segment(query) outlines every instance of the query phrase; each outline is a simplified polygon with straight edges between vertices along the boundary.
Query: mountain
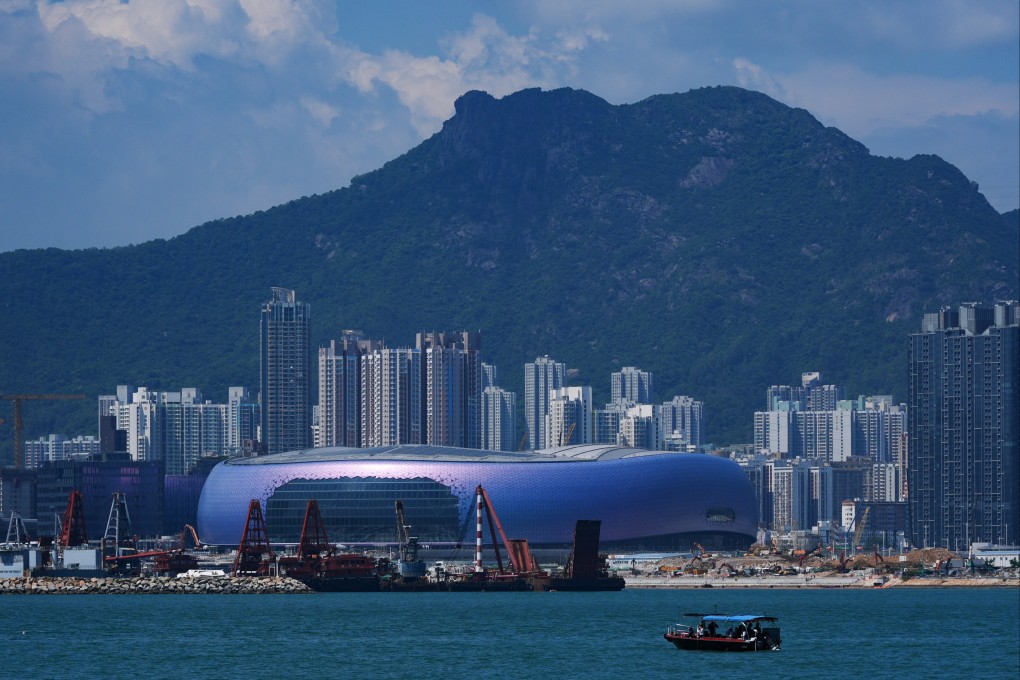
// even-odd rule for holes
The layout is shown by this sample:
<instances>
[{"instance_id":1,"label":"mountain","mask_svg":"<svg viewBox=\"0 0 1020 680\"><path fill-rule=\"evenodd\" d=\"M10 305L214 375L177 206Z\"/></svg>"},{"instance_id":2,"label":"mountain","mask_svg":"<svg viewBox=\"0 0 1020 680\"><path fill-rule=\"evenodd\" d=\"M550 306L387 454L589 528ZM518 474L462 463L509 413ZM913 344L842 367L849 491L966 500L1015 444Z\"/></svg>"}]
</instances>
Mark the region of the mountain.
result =
<instances>
[{"instance_id":1,"label":"mountain","mask_svg":"<svg viewBox=\"0 0 1020 680\"><path fill-rule=\"evenodd\" d=\"M357 328L394 346L410 344L417 330L482 330L485 359L498 365L503 386L516 390L523 410L522 364L544 353L569 364L573 384L592 384L596 403L609 399L609 373L629 364L653 372L656 400L684 393L706 402L708 438L715 443L751 441L752 411L763 408L769 384L798 382L801 371L820 370L825 381L847 385L849 393L884 393L906 400L906 336L918 329L920 315L946 304L1018 297L1017 232L955 167L930 154L907 160L877 157L843 133L762 94L726 86L652 97L632 105L613 106L586 91L530 89L497 99L477 90L463 95L440 132L374 172L354 178L348 187L250 215L210 222L170 240L112 249L18 251L0 254L5 332L0 333L0 392L83 392L87 402L33 402L25 407L26 436L95 431L95 397L123 383L167 389L198 385L207 399L225 402L227 385L258 386L258 309L274 285L292 288L312 306L315 344L324 344L342 328Z\"/></svg>"}]
</instances>

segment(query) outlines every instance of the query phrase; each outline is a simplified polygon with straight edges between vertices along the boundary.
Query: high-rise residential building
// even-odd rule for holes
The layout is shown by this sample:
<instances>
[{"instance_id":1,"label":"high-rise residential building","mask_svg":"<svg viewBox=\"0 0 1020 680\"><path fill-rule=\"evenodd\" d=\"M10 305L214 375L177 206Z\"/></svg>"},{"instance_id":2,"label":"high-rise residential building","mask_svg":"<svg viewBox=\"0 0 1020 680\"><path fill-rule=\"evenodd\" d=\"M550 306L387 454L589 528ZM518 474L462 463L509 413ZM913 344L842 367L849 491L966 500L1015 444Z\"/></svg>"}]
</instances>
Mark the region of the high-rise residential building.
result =
<instances>
[{"instance_id":1,"label":"high-rise residential building","mask_svg":"<svg viewBox=\"0 0 1020 680\"><path fill-rule=\"evenodd\" d=\"M650 450L661 450L661 445L658 408L651 404L636 404L628 407L620 421L617 441L618 445Z\"/></svg>"},{"instance_id":2,"label":"high-rise residential building","mask_svg":"<svg viewBox=\"0 0 1020 680\"><path fill-rule=\"evenodd\" d=\"M627 406L620 402L606 404L605 409L594 409L593 414L593 436L592 443L601 444L616 444L619 436L620 422L627 410Z\"/></svg>"},{"instance_id":3,"label":"high-rise residential building","mask_svg":"<svg viewBox=\"0 0 1020 680\"><path fill-rule=\"evenodd\" d=\"M791 458L795 457L832 462L846 461L853 457L866 457L876 462L889 462L903 450L902 432L906 410L905 405L893 405L891 396L858 397L854 400L841 399L833 402L833 398L845 391L842 387L818 384L818 373L805 374L805 387L773 386L769 388L768 397L772 406L769 410L755 413L754 440L756 449ZM779 398L783 396L796 396L799 389L810 391L806 402L829 408L808 409L800 398L789 401Z\"/></svg>"},{"instance_id":4,"label":"high-rise residential building","mask_svg":"<svg viewBox=\"0 0 1020 680\"><path fill-rule=\"evenodd\" d=\"M762 412L754 412L754 446L756 451L776 454L782 457L793 457L796 439L794 415L796 411L786 408L791 402L779 401L774 409ZM798 401L791 404L799 405Z\"/></svg>"},{"instance_id":5,"label":"high-rise residential building","mask_svg":"<svg viewBox=\"0 0 1020 680\"><path fill-rule=\"evenodd\" d=\"M802 386L774 385L768 388L767 393L766 411L773 411L778 410L777 404L780 402L799 403L797 410L802 410L806 404L805 390Z\"/></svg>"},{"instance_id":6,"label":"high-rise residential building","mask_svg":"<svg viewBox=\"0 0 1020 680\"><path fill-rule=\"evenodd\" d=\"M225 453L229 455L241 455L256 451L258 445L258 433L260 421L260 411L258 402L252 399L247 388L242 386L233 386L228 388L227 419L227 432Z\"/></svg>"},{"instance_id":7,"label":"high-rise residential building","mask_svg":"<svg viewBox=\"0 0 1020 680\"><path fill-rule=\"evenodd\" d=\"M379 348L362 357L361 400L361 446L368 447L402 444L423 444L422 401L422 370L421 351L409 348Z\"/></svg>"},{"instance_id":8,"label":"high-rise residential building","mask_svg":"<svg viewBox=\"0 0 1020 680\"><path fill-rule=\"evenodd\" d=\"M483 448L487 450L502 451L514 451L519 447L516 438L516 395L499 387L491 386L484 389L482 396L482 406Z\"/></svg>"},{"instance_id":9,"label":"high-rise residential building","mask_svg":"<svg viewBox=\"0 0 1020 680\"><path fill-rule=\"evenodd\" d=\"M524 388L525 416L526 433L529 449L542 448L546 443L545 421L549 408L550 391L566 386L567 374L566 364L555 361L547 356L537 357L534 362L525 364Z\"/></svg>"},{"instance_id":10,"label":"high-rise residential building","mask_svg":"<svg viewBox=\"0 0 1020 680\"><path fill-rule=\"evenodd\" d=\"M825 385L817 385L808 390L807 397L806 410L823 411L828 411L835 410L839 401L847 399L844 386L827 384Z\"/></svg>"},{"instance_id":11,"label":"high-rise residential building","mask_svg":"<svg viewBox=\"0 0 1020 680\"><path fill-rule=\"evenodd\" d=\"M1018 421L1020 417L1018 358L1020 351L1020 302L997 302L992 309L972 303L923 315L921 332L909 336L909 370L908 430L909 434L908 493L912 540L916 545L944 547L956 551L967 550L974 541L1016 545L1020 529L1020 470L1018 460Z\"/></svg>"},{"instance_id":12,"label":"high-rise residential building","mask_svg":"<svg viewBox=\"0 0 1020 680\"><path fill-rule=\"evenodd\" d=\"M311 446L312 401L311 396L311 318L310 305L297 300L295 291L279 287L272 287L273 298L262 306L260 324L260 372L261 442L265 452L271 454L307 448Z\"/></svg>"},{"instance_id":13,"label":"high-rise residential building","mask_svg":"<svg viewBox=\"0 0 1020 680\"><path fill-rule=\"evenodd\" d=\"M704 403L688 396L678 395L668 402L664 402L658 410L660 433L660 439L665 450L672 450L683 451L704 444Z\"/></svg>"},{"instance_id":14,"label":"high-rise residential building","mask_svg":"<svg viewBox=\"0 0 1020 680\"><path fill-rule=\"evenodd\" d=\"M783 533L809 530L821 523L834 521L834 489L832 468L827 465L812 464L801 459L787 460L768 460L764 464L771 500L772 528Z\"/></svg>"},{"instance_id":15,"label":"high-rise residential building","mask_svg":"<svg viewBox=\"0 0 1020 680\"><path fill-rule=\"evenodd\" d=\"M69 438L59 434L51 434L33 441L26 441L24 445L24 455L25 467L29 469L36 469L46 462L50 462L86 458L100 454L100 440L93 436L80 436Z\"/></svg>"},{"instance_id":16,"label":"high-rise residential building","mask_svg":"<svg viewBox=\"0 0 1020 680\"><path fill-rule=\"evenodd\" d=\"M563 387L550 390L548 411L545 421L543 448L591 443L593 430L592 425L593 408L590 385L580 387Z\"/></svg>"},{"instance_id":17,"label":"high-rise residential building","mask_svg":"<svg viewBox=\"0 0 1020 680\"><path fill-rule=\"evenodd\" d=\"M481 378L482 380L481 387L483 391L489 387L499 387L498 374L498 370L497 366L491 364L483 363L481 365Z\"/></svg>"},{"instance_id":18,"label":"high-rise residential building","mask_svg":"<svg viewBox=\"0 0 1020 680\"><path fill-rule=\"evenodd\" d=\"M618 372L611 373L611 402L624 402L632 404L647 404L652 402L652 376L650 372L642 371L635 367L624 367Z\"/></svg>"},{"instance_id":19,"label":"high-rise residential building","mask_svg":"<svg viewBox=\"0 0 1020 680\"><path fill-rule=\"evenodd\" d=\"M357 447L361 445L361 363L364 355L382 347L382 342L366 339L361 331L343 330L339 339L331 340L329 346L319 348L318 368L319 374L319 426L316 434L315 447L332 446Z\"/></svg>"},{"instance_id":20,"label":"high-rise residential building","mask_svg":"<svg viewBox=\"0 0 1020 680\"><path fill-rule=\"evenodd\" d=\"M416 334L416 347L421 354L424 392L425 443L443 446L482 448L481 434L482 364L480 358L481 336L478 332L444 333L429 332Z\"/></svg>"},{"instance_id":21,"label":"high-rise residential building","mask_svg":"<svg viewBox=\"0 0 1020 680\"><path fill-rule=\"evenodd\" d=\"M162 461L168 475L182 475L190 473L201 458L236 454L230 443L232 428L230 420L235 404L220 404L203 401L199 388L185 388L178 392L160 392L141 387L128 395L126 386L118 386L118 398L106 406L115 418L115 430L124 431L124 446L132 461ZM245 388L231 388L232 399L239 394L246 394Z\"/></svg>"}]
</instances>

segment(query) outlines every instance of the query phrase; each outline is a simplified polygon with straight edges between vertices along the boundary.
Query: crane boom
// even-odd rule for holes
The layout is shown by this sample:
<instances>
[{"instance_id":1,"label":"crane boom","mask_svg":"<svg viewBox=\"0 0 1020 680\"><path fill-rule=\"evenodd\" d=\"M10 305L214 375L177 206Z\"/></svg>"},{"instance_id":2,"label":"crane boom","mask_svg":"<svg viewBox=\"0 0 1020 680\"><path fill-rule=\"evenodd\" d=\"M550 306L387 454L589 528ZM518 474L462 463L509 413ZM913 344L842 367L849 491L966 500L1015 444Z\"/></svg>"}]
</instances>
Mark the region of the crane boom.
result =
<instances>
[{"instance_id":1,"label":"crane boom","mask_svg":"<svg viewBox=\"0 0 1020 680\"><path fill-rule=\"evenodd\" d=\"M14 456L14 467L20 469L24 467L23 457L24 453L24 426L22 412L22 401L45 400L50 401L55 400L84 399L86 395L78 394L11 394L9 395L0 395L0 401L13 401Z\"/></svg>"},{"instance_id":2,"label":"crane boom","mask_svg":"<svg viewBox=\"0 0 1020 680\"><path fill-rule=\"evenodd\" d=\"M863 536L871 506L869 505L865 507L864 512L861 517L859 522L856 522L856 529L854 535L854 546L859 545Z\"/></svg>"}]
</instances>

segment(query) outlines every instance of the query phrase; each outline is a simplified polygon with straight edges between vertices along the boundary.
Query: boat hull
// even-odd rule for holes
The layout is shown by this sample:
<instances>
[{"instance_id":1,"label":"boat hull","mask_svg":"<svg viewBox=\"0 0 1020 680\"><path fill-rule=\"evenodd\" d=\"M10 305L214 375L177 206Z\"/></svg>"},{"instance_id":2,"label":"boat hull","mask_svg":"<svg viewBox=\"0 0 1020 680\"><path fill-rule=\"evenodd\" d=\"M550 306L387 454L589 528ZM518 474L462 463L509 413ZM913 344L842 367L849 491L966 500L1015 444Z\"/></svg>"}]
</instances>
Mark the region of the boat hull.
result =
<instances>
[{"instance_id":1,"label":"boat hull","mask_svg":"<svg viewBox=\"0 0 1020 680\"><path fill-rule=\"evenodd\" d=\"M678 648L683 650L739 652L772 651L778 649L778 644L774 644L766 637L748 640L720 637L694 636L683 634L665 633L664 638Z\"/></svg>"}]
</instances>

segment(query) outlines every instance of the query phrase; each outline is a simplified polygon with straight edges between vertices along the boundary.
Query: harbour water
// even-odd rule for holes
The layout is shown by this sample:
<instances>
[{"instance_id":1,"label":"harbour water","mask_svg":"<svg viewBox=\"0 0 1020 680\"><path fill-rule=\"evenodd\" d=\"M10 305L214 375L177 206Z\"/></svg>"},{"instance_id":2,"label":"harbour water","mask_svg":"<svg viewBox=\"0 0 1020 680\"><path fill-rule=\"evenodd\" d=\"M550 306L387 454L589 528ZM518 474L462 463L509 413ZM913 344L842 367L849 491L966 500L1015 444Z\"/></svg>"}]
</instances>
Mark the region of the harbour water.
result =
<instances>
[{"instance_id":1,"label":"harbour water","mask_svg":"<svg viewBox=\"0 0 1020 680\"><path fill-rule=\"evenodd\" d=\"M872 678L978 677L987 680L1020 678L1020 590L1009 588L902 588L877 590L627 590L616 593L344 593L305 595L70 595L6 596L0 599L0 668L4 677L285 678L574 678L742 677L765 678L835 677ZM766 613L779 616L784 643L780 652L741 654L683 652L666 642L661 635L681 612Z\"/></svg>"}]
</instances>

